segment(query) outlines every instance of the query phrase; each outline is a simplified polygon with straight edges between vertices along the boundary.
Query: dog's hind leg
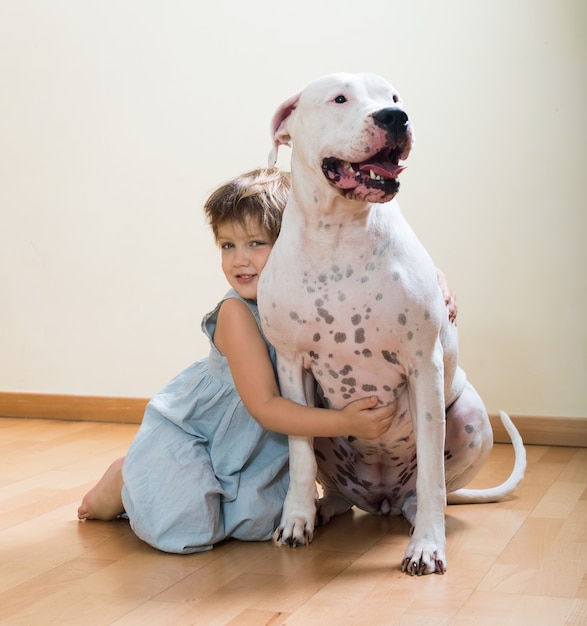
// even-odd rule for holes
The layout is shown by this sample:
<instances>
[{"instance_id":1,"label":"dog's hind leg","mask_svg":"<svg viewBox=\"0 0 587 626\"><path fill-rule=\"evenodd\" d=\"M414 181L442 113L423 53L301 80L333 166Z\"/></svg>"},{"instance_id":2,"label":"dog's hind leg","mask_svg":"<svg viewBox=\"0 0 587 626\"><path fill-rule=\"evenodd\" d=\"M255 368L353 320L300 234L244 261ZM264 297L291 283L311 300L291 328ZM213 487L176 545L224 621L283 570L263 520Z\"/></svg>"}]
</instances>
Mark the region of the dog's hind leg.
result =
<instances>
[{"instance_id":1,"label":"dog's hind leg","mask_svg":"<svg viewBox=\"0 0 587 626\"><path fill-rule=\"evenodd\" d=\"M482 400L471 384L468 382L458 399L448 408L446 416L445 465L445 476L448 493L467 485L482 468L492 448L493 442L493 435L486 409Z\"/></svg>"},{"instance_id":2,"label":"dog's hind leg","mask_svg":"<svg viewBox=\"0 0 587 626\"><path fill-rule=\"evenodd\" d=\"M327 524L333 517L344 513L351 508L353 503L343 496L338 489L334 480L318 470L318 481L322 487L323 491L323 497L317 502L316 523L319 526Z\"/></svg>"}]
</instances>

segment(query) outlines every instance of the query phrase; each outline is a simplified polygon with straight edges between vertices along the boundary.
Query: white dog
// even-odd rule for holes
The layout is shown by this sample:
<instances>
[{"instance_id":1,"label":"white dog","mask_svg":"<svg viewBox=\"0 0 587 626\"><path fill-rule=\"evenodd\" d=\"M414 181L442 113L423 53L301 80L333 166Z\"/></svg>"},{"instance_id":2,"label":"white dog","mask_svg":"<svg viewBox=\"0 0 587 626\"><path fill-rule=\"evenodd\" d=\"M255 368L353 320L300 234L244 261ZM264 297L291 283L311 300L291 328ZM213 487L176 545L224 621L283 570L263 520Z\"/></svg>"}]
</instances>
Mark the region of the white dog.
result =
<instances>
[{"instance_id":1,"label":"white dog","mask_svg":"<svg viewBox=\"0 0 587 626\"><path fill-rule=\"evenodd\" d=\"M318 79L280 106L273 119L274 148L269 160L275 164L279 144L292 146L292 191L284 214L282 230L260 279L258 298L264 330L278 352L278 371L282 395L301 403L313 402L317 380L326 406L340 409L352 400L370 394L395 407L392 426L383 438L371 442L348 437L317 439L290 436L290 484L277 537L288 546L311 542L316 516L316 475L325 490L318 507L317 521L323 523L354 505L370 513L388 515L404 514L413 525L413 533L401 565L410 575L446 571L444 511L448 501L494 501L510 493L524 476L525 452L520 436L506 414L501 417L514 442L516 461L511 477L497 488L480 491L462 489L480 469L492 446L492 434L485 406L457 363L457 330L449 320L432 260L403 217L394 198L399 188L397 178L414 142L411 125L397 92L382 78L369 74L332 74Z\"/></svg>"}]
</instances>

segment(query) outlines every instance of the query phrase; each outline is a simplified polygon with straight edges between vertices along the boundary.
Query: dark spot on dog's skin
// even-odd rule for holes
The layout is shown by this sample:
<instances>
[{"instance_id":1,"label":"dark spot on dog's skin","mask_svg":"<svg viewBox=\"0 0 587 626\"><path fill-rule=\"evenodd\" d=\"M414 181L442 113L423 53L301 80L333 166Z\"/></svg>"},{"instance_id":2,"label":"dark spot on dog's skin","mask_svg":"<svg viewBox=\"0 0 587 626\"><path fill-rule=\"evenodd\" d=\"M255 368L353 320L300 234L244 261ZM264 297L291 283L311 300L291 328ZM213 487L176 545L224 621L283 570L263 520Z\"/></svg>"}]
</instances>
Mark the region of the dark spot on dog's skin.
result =
<instances>
[{"instance_id":1,"label":"dark spot on dog's skin","mask_svg":"<svg viewBox=\"0 0 587 626\"><path fill-rule=\"evenodd\" d=\"M427 309L424 313L424 318L425 320L429 320L431 316L430 312Z\"/></svg>"},{"instance_id":2,"label":"dark spot on dog's skin","mask_svg":"<svg viewBox=\"0 0 587 626\"><path fill-rule=\"evenodd\" d=\"M403 478L401 479L400 480L400 484L403 486L405 486L413 476L413 472L412 472L405 474Z\"/></svg>"},{"instance_id":3,"label":"dark spot on dog's skin","mask_svg":"<svg viewBox=\"0 0 587 626\"><path fill-rule=\"evenodd\" d=\"M309 286L307 286L306 289L307 292L311 294L311 293L315 293L315 289L313 287Z\"/></svg>"},{"instance_id":4,"label":"dark spot on dog's skin","mask_svg":"<svg viewBox=\"0 0 587 626\"><path fill-rule=\"evenodd\" d=\"M340 292L338 292L338 300L339 302L343 302L346 300L346 296L344 293Z\"/></svg>"},{"instance_id":5,"label":"dark spot on dog's skin","mask_svg":"<svg viewBox=\"0 0 587 626\"><path fill-rule=\"evenodd\" d=\"M355 379L351 377L347 377L347 378L342 379L342 383L343 383L350 386L355 386L356 384L356 379Z\"/></svg>"},{"instance_id":6,"label":"dark spot on dog's skin","mask_svg":"<svg viewBox=\"0 0 587 626\"><path fill-rule=\"evenodd\" d=\"M338 332L334 334L334 339L336 343L342 343L346 341L346 334L342 332Z\"/></svg>"},{"instance_id":7,"label":"dark spot on dog's skin","mask_svg":"<svg viewBox=\"0 0 587 626\"><path fill-rule=\"evenodd\" d=\"M466 425L465 426L465 432L467 432L469 434L473 432L474 431L474 427L472 425L468 424Z\"/></svg>"},{"instance_id":8,"label":"dark spot on dog's skin","mask_svg":"<svg viewBox=\"0 0 587 626\"><path fill-rule=\"evenodd\" d=\"M391 243L389 239L387 239L380 245L374 248L373 252L373 256L377 256L379 257L385 254L389 248L390 244Z\"/></svg>"},{"instance_id":9,"label":"dark spot on dog's skin","mask_svg":"<svg viewBox=\"0 0 587 626\"><path fill-rule=\"evenodd\" d=\"M345 376L352 371L352 367L350 365L346 364L340 371L339 373L343 376Z\"/></svg>"},{"instance_id":10,"label":"dark spot on dog's skin","mask_svg":"<svg viewBox=\"0 0 587 626\"><path fill-rule=\"evenodd\" d=\"M338 374L337 372L333 370L329 370L329 375L334 378L337 379L339 375Z\"/></svg>"},{"instance_id":11,"label":"dark spot on dog's skin","mask_svg":"<svg viewBox=\"0 0 587 626\"><path fill-rule=\"evenodd\" d=\"M324 283L327 281L327 277L326 274L323 273L318 276L318 281L322 283Z\"/></svg>"},{"instance_id":12,"label":"dark spot on dog's skin","mask_svg":"<svg viewBox=\"0 0 587 626\"><path fill-rule=\"evenodd\" d=\"M421 357L423 356L423 354L422 350L417 350L416 352L416 356Z\"/></svg>"},{"instance_id":13,"label":"dark spot on dog's skin","mask_svg":"<svg viewBox=\"0 0 587 626\"><path fill-rule=\"evenodd\" d=\"M339 282L343 277L343 275L340 269L337 265L333 265L331 268L332 273L331 277L335 282Z\"/></svg>"},{"instance_id":14,"label":"dark spot on dog's skin","mask_svg":"<svg viewBox=\"0 0 587 626\"><path fill-rule=\"evenodd\" d=\"M376 296L376 301L379 301L383 299L383 295L381 293L377 293Z\"/></svg>"},{"instance_id":15,"label":"dark spot on dog's skin","mask_svg":"<svg viewBox=\"0 0 587 626\"><path fill-rule=\"evenodd\" d=\"M370 349L364 349L362 352L363 356L367 358L372 357L372 353Z\"/></svg>"},{"instance_id":16,"label":"dark spot on dog's skin","mask_svg":"<svg viewBox=\"0 0 587 626\"><path fill-rule=\"evenodd\" d=\"M414 332L410 331L407 333L407 337L410 342L413 338L413 333Z\"/></svg>"},{"instance_id":17,"label":"dark spot on dog's skin","mask_svg":"<svg viewBox=\"0 0 587 626\"><path fill-rule=\"evenodd\" d=\"M321 338L320 333L319 334L318 332L313 335L313 341L315 342L319 342Z\"/></svg>"},{"instance_id":18,"label":"dark spot on dog's skin","mask_svg":"<svg viewBox=\"0 0 587 626\"><path fill-rule=\"evenodd\" d=\"M339 474L338 473L335 477L335 482L340 485L344 487L348 487L348 483L346 479L342 476Z\"/></svg>"},{"instance_id":19,"label":"dark spot on dog's skin","mask_svg":"<svg viewBox=\"0 0 587 626\"><path fill-rule=\"evenodd\" d=\"M428 422L432 422L433 420L433 416L428 412L426 412L425 417L426 421Z\"/></svg>"},{"instance_id":20,"label":"dark spot on dog's skin","mask_svg":"<svg viewBox=\"0 0 587 626\"><path fill-rule=\"evenodd\" d=\"M365 384L361 386L362 390L368 393L377 391L377 387L375 385L369 384Z\"/></svg>"},{"instance_id":21,"label":"dark spot on dog's skin","mask_svg":"<svg viewBox=\"0 0 587 626\"><path fill-rule=\"evenodd\" d=\"M398 317L398 323L401 325L406 325L407 321L407 318L405 314L400 314Z\"/></svg>"},{"instance_id":22,"label":"dark spot on dog's skin","mask_svg":"<svg viewBox=\"0 0 587 626\"><path fill-rule=\"evenodd\" d=\"M365 266L365 270L368 271L374 271L376 267L374 263L372 261Z\"/></svg>"},{"instance_id":23,"label":"dark spot on dog's skin","mask_svg":"<svg viewBox=\"0 0 587 626\"><path fill-rule=\"evenodd\" d=\"M361 344L360 343L365 343L365 330L362 328L360 328L355 330L355 343Z\"/></svg>"},{"instance_id":24,"label":"dark spot on dog's skin","mask_svg":"<svg viewBox=\"0 0 587 626\"><path fill-rule=\"evenodd\" d=\"M348 266L346 270L346 277L348 278L353 274L353 270L352 267Z\"/></svg>"},{"instance_id":25,"label":"dark spot on dog's skin","mask_svg":"<svg viewBox=\"0 0 587 626\"><path fill-rule=\"evenodd\" d=\"M389 352L388 350L384 350L383 349L382 354L385 360L391 363L396 365L399 364L399 360L397 356L397 353L393 352Z\"/></svg>"},{"instance_id":26,"label":"dark spot on dog's skin","mask_svg":"<svg viewBox=\"0 0 587 626\"><path fill-rule=\"evenodd\" d=\"M351 323L355 326L357 326L361 321L362 317L360 314L356 314L351 317Z\"/></svg>"},{"instance_id":27,"label":"dark spot on dog's skin","mask_svg":"<svg viewBox=\"0 0 587 626\"><path fill-rule=\"evenodd\" d=\"M322 317L327 324L332 324L334 320L334 318L326 309L322 308L318 308L318 313L320 317Z\"/></svg>"},{"instance_id":28,"label":"dark spot on dog's skin","mask_svg":"<svg viewBox=\"0 0 587 626\"><path fill-rule=\"evenodd\" d=\"M321 459L321 460L326 461L326 458L323 453L319 450L315 449L315 455Z\"/></svg>"},{"instance_id":29,"label":"dark spot on dog's skin","mask_svg":"<svg viewBox=\"0 0 587 626\"><path fill-rule=\"evenodd\" d=\"M365 283L370 279L366 276L363 276L360 280L361 283Z\"/></svg>"}]
</instances>

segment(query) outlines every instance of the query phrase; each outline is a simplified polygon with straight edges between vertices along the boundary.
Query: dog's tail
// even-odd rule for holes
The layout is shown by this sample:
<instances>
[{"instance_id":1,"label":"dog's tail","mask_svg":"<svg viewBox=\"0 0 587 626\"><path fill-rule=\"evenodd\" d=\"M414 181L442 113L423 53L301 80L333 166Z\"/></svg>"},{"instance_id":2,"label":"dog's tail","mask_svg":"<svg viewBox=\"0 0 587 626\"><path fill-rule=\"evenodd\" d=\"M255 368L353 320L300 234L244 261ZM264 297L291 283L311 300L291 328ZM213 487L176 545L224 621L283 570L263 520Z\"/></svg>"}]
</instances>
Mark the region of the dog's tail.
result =
<instances>
[{"instance_id":1,"label":"dog's tail","mask_svg":"<svg viewBox=\"0 0 587 626\"><path fill-rule=\"evenodd\" d=\"M513 492L522 479L526 468L526 453L521 436L509 416L504 412L500 410L500 416L502 423L511 439L514 450L515 461L513 470L508 479L501 484L495 487L484 489L459 489L446 495L448 504L458 504L481 503L496 502Z\"/></svg>"}]
</instances>

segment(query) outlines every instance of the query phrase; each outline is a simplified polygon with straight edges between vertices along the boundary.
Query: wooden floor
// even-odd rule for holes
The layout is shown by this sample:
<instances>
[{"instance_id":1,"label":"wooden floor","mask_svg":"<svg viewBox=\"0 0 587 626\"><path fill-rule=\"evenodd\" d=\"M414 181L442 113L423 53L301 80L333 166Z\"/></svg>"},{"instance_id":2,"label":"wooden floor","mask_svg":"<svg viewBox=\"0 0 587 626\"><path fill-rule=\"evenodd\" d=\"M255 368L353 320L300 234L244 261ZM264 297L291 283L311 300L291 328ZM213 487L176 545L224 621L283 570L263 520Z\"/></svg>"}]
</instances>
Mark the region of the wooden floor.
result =
<instances>
[{"instance_id":1,"label":"wooden floor","mask_svg":"<svg viewBox=\"0 0 587 626\"><path fill-rule=\"evenodd\" d=\"M270 542L249 544L230 541L207 553L185 556L163 554L138 541L125 522L77 522L76 511L79 501L114 457L124 454L138 426L132 425L0 418L0 624L21 625L185 625L189 624L254 626L269 625L443 625L500 624L530 625L587 624L587 448L528 446L528 475L514 498L498 504L449 507L447 511L448 573L412 579L397 568L408 540L408 525L402 518L378 518L354 511L318 530L311 547L285 549ZM511 469L512 451L510 445L497 445L475 486L487 486L501 480Z\"/></svg>"}]
</instances>

